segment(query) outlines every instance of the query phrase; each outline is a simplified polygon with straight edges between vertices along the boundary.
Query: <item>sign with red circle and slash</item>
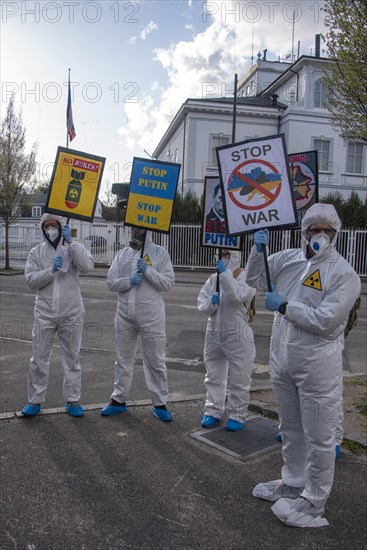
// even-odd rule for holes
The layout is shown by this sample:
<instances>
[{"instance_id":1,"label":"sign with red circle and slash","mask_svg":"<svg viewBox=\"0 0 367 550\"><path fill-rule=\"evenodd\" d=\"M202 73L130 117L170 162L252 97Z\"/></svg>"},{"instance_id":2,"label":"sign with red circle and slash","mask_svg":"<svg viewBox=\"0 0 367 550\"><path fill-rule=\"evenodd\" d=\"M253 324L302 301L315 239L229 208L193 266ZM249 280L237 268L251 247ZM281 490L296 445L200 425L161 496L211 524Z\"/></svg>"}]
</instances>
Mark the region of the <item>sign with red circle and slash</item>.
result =
<instances>
[{"instance_id":1,"label":"sign with red circle and slash","mask_svg":"<svg viewBox=\"0 0 367 550\"><path fill-rule=\"evenodd\" d=\"M218 165L223 197L227 231L229 236L242 234L266 227L273 227L280 228L296 226L298 222L292 187L290 183L288 159L283 134L254 140L250 140L217 148Z\"/></svg>"}]
</instances>

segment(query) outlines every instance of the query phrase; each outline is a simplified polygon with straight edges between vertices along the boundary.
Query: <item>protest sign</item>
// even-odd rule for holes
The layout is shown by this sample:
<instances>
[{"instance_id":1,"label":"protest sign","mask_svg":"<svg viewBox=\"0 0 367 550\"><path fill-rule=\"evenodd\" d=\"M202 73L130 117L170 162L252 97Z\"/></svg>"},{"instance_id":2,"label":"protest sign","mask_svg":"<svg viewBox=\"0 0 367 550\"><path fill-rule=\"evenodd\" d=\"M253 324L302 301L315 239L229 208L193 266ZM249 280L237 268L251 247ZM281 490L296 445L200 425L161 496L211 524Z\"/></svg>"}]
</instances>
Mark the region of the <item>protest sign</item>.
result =
<instances>
[{"instance_id":1,"label":"protest sign","mask_svg":"<svg viewBox=\"0 0 367 550\"><path fill-rule=\"evenodd\" d=\"M303 213L314 204L318 202L318 159L317 150L312 151L296 153L288 155L292 185L296 208L298 213Z\"/></svg>"},{"instance_id":2,"label":"protest sign","mask_svg":"<svg viewBox=\"0 0 367 550\"><path fill-rule=\"evenodd\" d=\"M169 233L173 207L180 169L180 164L170 163L154 160L138 158L134 158L130 182L130 190L128 198L125 219L125 225L145 228L154 231L164 232Z\"/></svg>"},{"instance_id":3,"label":"protest sign","mask_svg":"<svg viewBox=\"0 0 367 550\"><path fill-rule=\"evenodd\" d=\"M240 238L236 236L227 238L224 215L224 208L222 198L222 190L219 177L206 177L204 184L204 198L202 222L201 235L201 242L202 246L209 246L230 249L239 250L241 245Z\"/></svg>"},{"instance_id":4,"label":"protest sign","mask_svg":"<svg viewBox=\"0 0 367 550\"><path fill-rule=\"evenodd\" d=\"M102 177L105 162L105 158L62 147L58 147L52 175L45 207L45 212L47 212L71 218L79 219L84 221L93 222L94 214L97 202L99 189Z\"/></svg>"},{"instance_id":5,"label":"protest sign","mask_svg":"<svg viewBox=\"0 0 367 550\"><path fill-rule=\"evenodd\" d=\"M297 216L290 179L288 159L283 134L244 141L240 143L223 146L216 148L219 172L223 194L227 232L228 236L238 235L254 231L266 227L283 228L297 226Z\"/></svg>"}]
</instances>

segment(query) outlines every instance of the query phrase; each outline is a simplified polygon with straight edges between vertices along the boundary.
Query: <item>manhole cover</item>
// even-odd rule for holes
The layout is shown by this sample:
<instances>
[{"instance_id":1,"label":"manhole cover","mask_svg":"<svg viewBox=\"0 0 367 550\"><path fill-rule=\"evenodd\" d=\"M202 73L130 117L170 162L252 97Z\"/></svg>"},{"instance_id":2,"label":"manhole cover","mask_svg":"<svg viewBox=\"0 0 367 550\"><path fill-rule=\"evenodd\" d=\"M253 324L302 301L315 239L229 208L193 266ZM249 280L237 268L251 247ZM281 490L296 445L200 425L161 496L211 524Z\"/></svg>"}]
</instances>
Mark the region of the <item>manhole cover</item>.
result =
<instances>
[{"instance_id":1,"label":"manhole cover","mask_svg":"<svg viewBox=\"0 0 367 550\"><path fill-rule=\"evenodd\" d=\"M278 432L278 423L260 416L255 417L251 417L246 421L246 425L244 429L238 432L230 432L226 430L224 426L197 432L190 434L194 438L207 444L215 448L242 460L248 460L248 459L275 449L280 448L281 444L275 439Z\"/></svg>"}]
</instances>

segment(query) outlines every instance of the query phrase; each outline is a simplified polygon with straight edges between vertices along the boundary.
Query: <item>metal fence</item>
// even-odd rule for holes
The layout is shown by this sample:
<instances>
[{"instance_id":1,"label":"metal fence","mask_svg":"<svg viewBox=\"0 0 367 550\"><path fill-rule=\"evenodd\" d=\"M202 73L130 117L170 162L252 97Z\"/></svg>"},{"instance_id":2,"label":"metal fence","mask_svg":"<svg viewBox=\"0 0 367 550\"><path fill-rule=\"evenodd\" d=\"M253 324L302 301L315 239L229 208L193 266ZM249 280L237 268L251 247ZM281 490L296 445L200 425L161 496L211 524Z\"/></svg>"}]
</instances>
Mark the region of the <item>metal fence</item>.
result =
<instances>
[{"instance_id":1,"label":"metal fence","mask_svg":"<svg viewBox=\"0 0 367 550\"><path fill-rule=\"evenodd\" d=\"M174 266L189 269L214 267L216 248L201 246L201 227L197 225L188 225L180 224L171 226L170 234L154 233L154 241L168 249ZM78 239L91 249L96 263L110 265L118 249L127 244L129 240L129 229L123 225L112 222L104 222L91 224L71 219L71 226L76 230ZM342 230L337 243L337 249L341 254L354 268L360 276L367 276L367 230ZM17 260L24 261L32 247L39 243L42 239L39 223L33 219L27 219L11 226L9 234L9 244L11 261ZM302 245L300 230L271 231L269 247L271 253ZM244 235L242 239L243 263L246 262L252 243L252 235ZM0 261L4 262L5 254L5 228L0 224Z\"/></svg>"},{"instance_id":2,"label":"metal fence","mask_svg":"<svg viewBox=\"0 0 367 550\"><path fill-rule=\"evenodd\" d=\"M155 241L167 247L172 259L173 264L178 267L195 268L213 267L215 263L215 257L216 249L211 247L203 247L200 245L201 239L201 226L173 225L170 232L168 243L159 241L159 234ZM354 268L360 276L367 276L367 230L342 230L337 241L337 248L340 253ZM269 248L270 253L274 253L289 248L296 248L301 246L301 230L270 231ZM242 237L243 264L246 263L252 244L252 235L248 234Z\"/></svg>"}]
</instances>

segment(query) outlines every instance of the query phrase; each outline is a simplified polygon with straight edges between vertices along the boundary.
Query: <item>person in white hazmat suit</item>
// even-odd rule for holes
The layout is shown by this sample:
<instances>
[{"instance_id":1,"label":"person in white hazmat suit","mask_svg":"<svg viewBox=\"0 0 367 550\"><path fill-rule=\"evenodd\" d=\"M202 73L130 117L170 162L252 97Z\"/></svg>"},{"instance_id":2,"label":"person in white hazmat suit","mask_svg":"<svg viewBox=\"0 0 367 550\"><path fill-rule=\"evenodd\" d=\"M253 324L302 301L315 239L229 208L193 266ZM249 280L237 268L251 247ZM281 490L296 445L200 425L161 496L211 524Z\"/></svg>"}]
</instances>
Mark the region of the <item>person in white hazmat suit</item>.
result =
<instances>
[{"instance_id":1,"label":"person in white hazmat suit","mask_svg":"<svg viewBox=\"0 0 367 550\"><path fill-rule=\"evenodd\" d=\"M336 460L340 459L341 455L341 446L343 441L344 435L344 421L343 404L341 403L339 410L339 421L338 426L336 431L335 444L335 458ZM276 439L281 442L282 442L282 435L280 431L276 436Z\"/></svg>"},{"instance_id":2,"label":"person in white hazmat suit","mask_svg":"<svg viewBox=\"0 0 367 550\"><path fill-rule=\"evenodd\" d=\"M26 416L34 416L40 412L41 404L45 401L48 384L50 361L54 341L57 333L61 350L64 374L63 381L63 395L67 412L72 416L77 417L83 416L83 409L79 403L81 391L81 367L79 357L82 336L84 316L84 307L79 285L79 272L88 272L94 269L94 261L88 249L80 243L73 242L70 228L62 217L47 213L41 217L40 224L45 242L39 244L31 250L25 265L25 277L29 286L36 292L32 338L33 353L29 363L28 384L28 403L21 412ZM60 245L64 239L66 244Z\"/></svg>"},{"instance_id":3,"label":"person in white hazmat suit","mask_svg":"<svg viewBox=\"0 0 367 550\"><path fill-rule=\"evenodd\" d=\"M111 403L102 409L101 414L105 416L112 416L127 411L126 403L131 387L139 333L141 340L145 380L150 394L153 406L151 412L157 419L167 422L172 421L172 413L167 409L168 391L167 369L165 359L166 336L165 331L165 306L162 293L171 291L175 280L171 259L166 249L153 243L151 231L135 228L131 230L132 238L128 246L118 252L109 270L107 277L108 288L113 292L118 292L118 300L115 318L115 345L116 355L114 379L114 390L111 396ZM143 245L143 257L140 256Z\"/></svg>"},{"instance_id":4,"label":"person in white hazmat suit","mask_svg":"<svg viewBox=\"0 0 367 550\"><path fill-rule=\"evenodd\" d=\"M216 262L217 274L212 274L204 284L198 296L198 310L210 315L208 320L205 339L204 358L206 373L204 381L206 392L205 412L201 422L201 427L210 428L219 424L226 407L228 418L226 426L227 431L238 431L244 427L248 409L251 378L255 356L255 349L253 333L248 324L249 316L247 310L251 303L256 291L247 284L245 278L245 272L240 269L241 259L241 252L224 249L222 253L222 259ZM219 293L216 289L218 275L219 277ZM228 388L227 405L226 398Z\"/></svg>"},{"instance_id":5,"label":"person in white hazmat suit","mask_svg":"<svg viewBox=\"0 0 367 550\"><path fill-rule=\"evenodd\" d=\"M256 485L252 494L256 497L275 502L271 510L286 525L298 527L319 527L328 525L328 521L323 517L325 504L331 492L334 478L335 458L335 447L342 403L343 378L342 371L342 353L344 345L344 330L350 310L360 293L361 285L359 277L348 262L337 252L335 246L341 224L334 207L329 204L314 204L306 213L302 221L303 249L290 249L269 256L269 268L273 292L266 292L265 299L266 308L275 312L270 348L270 377L279 408L283 460L282 479ZM258 288L266 287L265 268L261 245L268 245L268 230L259 230L254 235L254 244L247 265L246 281Z\"/></svg>"}]
</instances>

